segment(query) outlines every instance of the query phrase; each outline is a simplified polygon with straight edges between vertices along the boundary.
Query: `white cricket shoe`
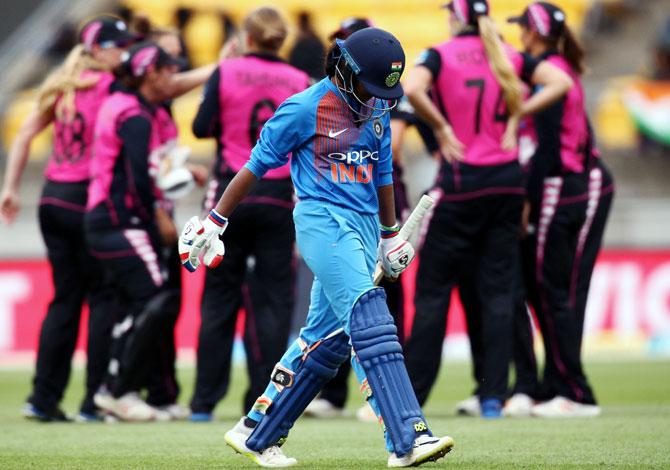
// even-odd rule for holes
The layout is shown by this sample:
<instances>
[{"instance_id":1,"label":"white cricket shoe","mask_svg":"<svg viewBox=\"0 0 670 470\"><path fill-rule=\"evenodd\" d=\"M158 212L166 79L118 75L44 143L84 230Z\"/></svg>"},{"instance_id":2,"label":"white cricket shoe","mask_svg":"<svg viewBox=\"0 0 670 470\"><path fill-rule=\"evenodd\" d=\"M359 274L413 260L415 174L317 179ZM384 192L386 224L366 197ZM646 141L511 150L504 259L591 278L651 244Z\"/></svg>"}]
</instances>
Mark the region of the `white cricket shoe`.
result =
<instances>
[{"instance_id":1,"label":"white cricket shoe","mask_svg":"<svg viewBox=\"0 0 670 470\"><path fill-rule=\"evenodd\" d=\"M123 421L140 422L152 421L156 419L156 413L155 409L142 400L136 392L129 392L117 399L113 397L111 393L105 389L102 389L94 395L94 402L98 407Z\"/></svg>"},{"instance_id":2,"label":"white cricket shoe","mask_svg":"<svg viewBox=\"0 0 670 470\"><path fill-rule=\"evenodd\" d=\"M549 401L533 406L531 412L531 416L546 418L577 418L596 417L601 414L601 409L599 406L579 403L564 397L558 396Z\"/></svg>"},{"instance_id":3,"label":"white cricket shoe","mask_svg":"<svg viewBox=\"0 0 670 470\"><path fill-rule=\"evenodd\" d=\"M185 420L190 417L190 410L187 408L177 403L174 403L169 405L157 407L153 407L157 410L157 421Z\"/></svg>"},{"instance_id":4,"label":"white cricket shoe","mask_svg":"<svg viewBox=\"0 0 670 470\"><path fill-rule=\"evenodd\" d=\"M374 411L367 401L365 404L358 409L356 413L356 417L360 422L369 423L378 423L379 419Z\"/></svg>"},{"instance_id":5,"label":"white cricket shoe","mask_svg":"<svg viewBox=\"0 0 670 470\"><path fill-rule=\"evenodd\" d=\"M393 468L417 466L429 461L435 461L441 458L453 449L454 445L453 439L449 436L439 437L433 437L426 435L421 435L415 439L413 448L411 452L401 457L397 457L395 453L391 453L388 460L388 467Z\"/></svg>"},{"instance_id":6,"label":"white cricket shoe","mask_svg":"<svg viewBox=\"0 0 670 470\"><path fill-rule=\"evenodd\" d=\"M464 416L468 416L477 417L481 415L481 410L479 398L476 394L470 397L458 403L457 402L456 411L457 415Z\"/></svg>"},{"instance_id":7,"label":"white cricket shoe","mask_svg":"<svg viewBox=\"0 0 670 470\"><path fill-rule=\"evenodd\" d=\"M227 444L237 452L249 458L261 467L270 468L282 468L294 466L297 462L296 458L287 457L282 451L279 446L273 446L266 449L261 452L257 452L246 447L246 441L254 429L244 425L244 416L234 427L225 433L224 439Z\"/></svg>"},{"instance_id":8,"label":"white cricket shoe","mask_svg":"<svg viewBox=\"0 0 670 470\"><path fill-rule=\"evenodd\" d=\"M346 414L344 409L337 407L327 400L322 398L315 398L306 408L304 411L304 416L316 418L335 418L344 417Z\"/></svg>"},{"instance_id":9,"label":"white cricket shoe","mask_svg":"<svg viewBox=\"0 0 670 470\"><path fill-rule=\"evenodd\" d=\"M533 406L533 401L530 396L522 393L516 393L507 401L502 411L503 415L509 417L527 417L531 416L531 410Z\"/></svg>"},{"instance_id":10,"label":"white cricket shoe","mask_svg":"<svg viewBox=\"0 0 670 470\"><path fill-rule=\"evenodd\" d=\"M160 422L168 422L173 420L173 419L170 413L162 408L163 407L152 407L154 411L155 417L155 421Z\"/></svg>"}]
</instances>

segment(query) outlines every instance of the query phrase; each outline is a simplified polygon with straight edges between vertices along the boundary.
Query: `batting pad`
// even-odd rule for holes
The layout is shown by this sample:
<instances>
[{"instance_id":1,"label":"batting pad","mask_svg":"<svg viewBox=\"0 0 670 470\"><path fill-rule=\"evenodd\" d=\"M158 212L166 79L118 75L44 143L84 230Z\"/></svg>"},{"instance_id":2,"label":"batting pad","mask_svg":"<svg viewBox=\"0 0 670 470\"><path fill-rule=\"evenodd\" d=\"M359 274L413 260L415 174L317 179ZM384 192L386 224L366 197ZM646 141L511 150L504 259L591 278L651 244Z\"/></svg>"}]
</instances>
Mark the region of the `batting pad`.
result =
<instances>
[{"instance_id":1,"label":"batting pad","mask_svg":"<svg viewBox=\"0 0 670 470\"><path fill-rule=\"evenodd\" d=\"M397 330L387 306L384 288L375 288L361 295L353 308L350 325L350 330L352 345L359 361L365 371L372 393L380 409L385 426L397 455L401 456L410 452L416 437L421 434L430 434L420 407L412 387L405 367L402 349L397 336Z\"/></svg>"},{"instance_id":2,"label":"batting pad","mask_svg":"<svg viewBox=\"0 0 670 470\"><path fill-rule=\"evenodd\" d=\"M292 380L282 380L282 388L279 394L246 442L247 448L259 452L278 443L282 437L287 436L294 423L327 382L335 376L340 365L350 357L349 337L341 332L316 343L309 348ZM273 381L278 380L273 372Z\"/></svg>"}]
</instances>

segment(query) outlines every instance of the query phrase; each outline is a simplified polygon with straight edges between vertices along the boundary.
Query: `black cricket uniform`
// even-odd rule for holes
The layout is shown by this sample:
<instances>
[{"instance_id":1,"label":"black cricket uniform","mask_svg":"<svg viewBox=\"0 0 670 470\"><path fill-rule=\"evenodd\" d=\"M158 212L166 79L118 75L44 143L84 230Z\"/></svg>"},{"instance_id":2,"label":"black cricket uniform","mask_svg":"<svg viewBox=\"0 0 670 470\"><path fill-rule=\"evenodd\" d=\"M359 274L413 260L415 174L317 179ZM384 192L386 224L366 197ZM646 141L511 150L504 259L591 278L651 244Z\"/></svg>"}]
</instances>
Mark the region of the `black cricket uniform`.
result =
<instances>
[{"instance_id":1,"label":"black cricket uniform","mask_svg":"<svg viewBox=\"0 0 670 470\"><path fill-rule=\"evenodd\" d=\"M544 342L546 362L541 384L537 378L537 367L533 351L529 317L518 293L516 305L514 343L514 360L517 377L513 392L527 394L536 399L547 400L559 395L584 404L596 404L596 399L581 364L581 349L584 315L591 275L600 246L613 194L612 180L608 171L595 155L593 134L585 113L583 119L587 137L580 147L583 158L584 171L578 173L568 170L561 161L562 142L561 129L568 96L534 117L538 147L531 161L527 185L531 211L530 221L535 230L522 243L522 256L521 263L525 296L535 312ZM539 58L548 59L559 53L550 51Z\"/></svg>"},{"instance_id":2,"label":"black cricket uniform","mask_svg":"<svg viewBox=\"0 0 670 470\"><path fill-rule=\"evenodd\" d=\"M452 287L468 276L470 289L464 296L465 308L480 318L476 324L471 317L468 323L481 330L473 336L481 341L477 345L473 344L474 351L481 347L475 362L475 375L479 383L477 392L480 398L504 399L507 395L508 365L512 352L511 340L513 315L512 306L512 275L518 256L518 232L524 193L522 172L518 161L487 166L478 166L462 163L450 164L443 160L435 187L429 192L438 202L434 210L420 255L416 284L414 323L405 347L405 360L419 403L425 402L438 374ZM437 81L442 69L442 57L432 48L424 56L420 65L425 66L435 79L432 90L436 97L449 96L449 90L441 90ZM523 54L521 76L524 81L529 81L538 62ZM443 115L449 119L441 100L437 99Z\"/></svg>"},{"instance_id":3,"label":"black cricket uniform","mask_svg":"<svg viewBox=\"0 0 670 470\"><path fill-rule=\"evenodd\" d=\"M97 409L93 402L93 396L102 382L107 368L111 338L111 329L118 308L114 290L106 278L99 262L90 254L85 241L84 228L84 214L86 210L88 179L71 182L58 182L46 179L39 205L39 218L40 230L46 246L53 279L54 297L50 303L40 331L33 388L27 401L48 417L57 415L57 410L70 377L71 363L78 335L82 307L85 301L89 307L86 378L86 393L79 410L86 415L94 415ZM65 162L81 158L86 149L75 145L67 145L59 151L58 159ZM71 143L85 144L83 127L74 129L73 125L66 125L63 131L71 133ZM109 87L109 94L118 89L118 82L112 81ZM78 119L77 123L84 127L87 123Z\"/></svg>"},{"instance_id":4,"label":"black cricket uniform","mask_svg":"<svg viewBox=\"0 0 670 470\"><path fill-rule=\"evenodd\" d=\"M238 311L243 305L246 312L244 339L250 383L245 395L243 405L246 412L263 392L274 367L284 353L289 337L294 296L294 276L293 253L295 234L292 215L293 203L293 187L290 179L260 179L229 219L230 223L222 237L226 250L225 257L216 269L207 269L201 304L201 324L198 337L197 370L195 389L190 405L192 413L211 413L218 402L226 395L229 383L233 342ZM204 97L193 123L193 132L199 138L217 137L217 158L214 164L214 178L210 183L204 203L204 211L210 211L235 175L220 159L223 151L221 139L224 123L220 122L220 69L216 69L206 86ZM266 60L279 61L275 56L258 55ZM253 270L247 268L253 259Z\"/></svg>"},{"instance_id":5,"label":"black cricket uniform","mask_svg":"<svg viewBox=\"0 0 670 470\"><path fill-rule=\"evenodd\" d=\"M152 363L150 359L160 337L164 336L166 325L170 324L174 310L167 307L174 294L165 288L164 266L160 255L160 240L154 217L156 201L153 182L149 173L149 155L157 141L153 134L156 130L153 122L156 108L144 100L140 94L132 91L117 92L105 101L101 110L107 109L109 115L101 113L101 118L113 119L97 137L93 164L94 174L102 168L109 168L110 176L103 172L91 181L89 190L90 203L85 218L86 236L89 247L113 280L121 298L123 309L113 329L111 357L105 381L114 398L129 392L137 391L146 385ZM136 100L136 106L116 114L112 112L115 106L121 107L124 100ZM106 159L114 160L112 167L104 164ZM108 188L103 181L110 177L111 183Z\"/></svg>"}]
</instances>

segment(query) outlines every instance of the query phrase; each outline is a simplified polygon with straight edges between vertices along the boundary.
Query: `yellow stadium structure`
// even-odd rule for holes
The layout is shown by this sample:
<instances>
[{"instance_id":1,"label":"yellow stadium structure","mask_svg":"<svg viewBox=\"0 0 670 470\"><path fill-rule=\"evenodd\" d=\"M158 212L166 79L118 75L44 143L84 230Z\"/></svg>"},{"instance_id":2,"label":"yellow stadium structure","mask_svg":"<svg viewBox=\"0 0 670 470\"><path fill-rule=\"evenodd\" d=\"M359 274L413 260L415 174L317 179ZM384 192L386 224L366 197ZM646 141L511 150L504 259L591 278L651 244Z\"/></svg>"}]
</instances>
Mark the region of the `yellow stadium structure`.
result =
<instances>
[{"instance_id":1,"label":"yellow stadium structure","mask_svg":"<svg viewBox=\"0 0 670 470\"><path fill-rule=\"evenodd\" d=\"M394 33L404 45L408 63L412 63L424 48L438 43L448 38L448 14L439 8L443 2L432 0L345 0L321 1L287 0L270 1L265 0L228 1L214 0L122 0L122 4L134 11L148 14L154 23L160 25L170 25L178 8L191 8L195 13L183 33L195 66L216 61L223 39L221 14L225 12L237 25L251 9L261 6L271 4L283 11L287 19L294 25L297 13L305 10L311 13L316 31L325 39L344 19L351 16L369 17L378 26ZM192 136L190 125L198 105L198 93L194 92L176 101L175 115L179 125L181 140L193 148L195 155L212 156L213 146L211 140L199 141ZM518 27L507 23L506 18L518 14L530 3L525 0L490 0L491 13L506 40L518 47ZM30 105L31 94L21 94L11 106L5 118L2 133L5 146L9 145ZM557 4L564 8L571 26L578 31L582 28L588 11L597 0L558 0ZM32 158L42 158L48 153L50 142L44 137L33 145ZM287 42L287 49L293 42L291 36Z\"/></svg>"}]
</instances>

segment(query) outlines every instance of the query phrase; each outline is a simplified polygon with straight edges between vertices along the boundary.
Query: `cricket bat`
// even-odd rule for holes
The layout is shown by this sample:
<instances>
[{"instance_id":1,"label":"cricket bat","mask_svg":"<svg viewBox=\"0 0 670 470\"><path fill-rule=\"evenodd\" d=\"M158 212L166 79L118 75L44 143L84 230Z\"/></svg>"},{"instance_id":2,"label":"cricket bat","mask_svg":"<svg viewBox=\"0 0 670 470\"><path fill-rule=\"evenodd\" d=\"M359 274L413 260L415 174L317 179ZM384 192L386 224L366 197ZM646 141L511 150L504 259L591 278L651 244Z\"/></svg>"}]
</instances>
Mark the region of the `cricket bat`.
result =
<instances>
[{"instance_id":1,"label":"cricket bat","mask_svg":"<svg viewBox=\"0 0 670 470\"><path fill-rule=\"evenodd\" d=\"M401 228L398 235L403 240L408 240L411 236L427 213L433 208L435 201L433 198L427 195L423 195L419 202L409 216L405 223ZM380 262L377 262L373 280L375 285L379 285L384 275L382 267Z\"/></svg>"}]
</instances>

